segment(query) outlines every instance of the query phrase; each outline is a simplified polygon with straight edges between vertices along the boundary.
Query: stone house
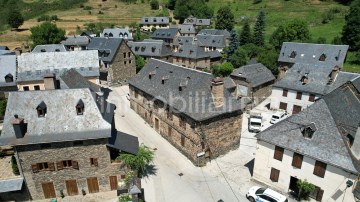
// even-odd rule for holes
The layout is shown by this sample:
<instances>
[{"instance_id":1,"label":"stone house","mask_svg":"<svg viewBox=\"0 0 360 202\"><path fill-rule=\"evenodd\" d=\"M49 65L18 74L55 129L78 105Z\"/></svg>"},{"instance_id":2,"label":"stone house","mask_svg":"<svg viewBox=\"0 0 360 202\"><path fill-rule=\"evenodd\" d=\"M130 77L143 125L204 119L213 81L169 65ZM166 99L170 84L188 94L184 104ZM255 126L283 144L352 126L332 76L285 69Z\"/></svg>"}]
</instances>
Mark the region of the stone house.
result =
<instances>
[{"instance_id":1,"label":"stone house","mask_svg":"<svg viewBox=\"0 0 360 202\"><path fill-rule=\"evenodd\" d=\"M87 47L88 50L97 50L98 52L100 64L101 68L100 69L101 76L100 77L101 80L105 80L111 85L118 83L125 83L132 77L136 74L136 69L135 56L127 44L123 39L119 38L114 38L94 37L91 41Z\"/></svg>"},{"instance_id":2,"label":"stone house","mask_svg":"<svg viewBox=\"0 0 360 202\"><path fill-rule=\"evenodd\" d=\"M201 26L202 27L206 27L211 25L211 19L201 19L191 16L189 16L189 17L185 19L183 24L193 25L193 26L197 27Z\"/></svg>"},{"instance_id":3,"label":"stone house","mask_svg":"<svg viewBox=\"0 0 360 202\"><path fill-rule=\"evenodd\" d=\"M221 59L221 55L219 51L212 51L208 52L204 50L206 49L197 45L183 45L178 48L178 51L173 53L173 63L181 66L193 69L210 69L211 65L214 64L219 63Z\"/></svg>"},{"instance_id":4,"label":"stone house","mask_svg":"<svg viewBox=\"0 0 360 202\"><path fill-rule=\"evenodd\" d=\"M163 40L166 44L167 45L172 46L173 42L174 44L174 39L178 36L180 36L180 32L179 32L178 28L169 28L163 29L165 28L159 28L161 29L156 29L151 36L152 39L157 40Z\"/></svg>"},{"instance_id":5,"label":"stone house","mask_svg":"<svg viewBox=\"0 0 360 202\"><path fill-rule=\"evenodd\" d=\"M60 80L58 78L61 73L73 68L75 69L84 77L89 81L95 84L99 84L99 59L97 51L88 50L90 51L81 51L51 52L29 53L24 53L18 56L18 65L17 86L20 91L37 90L44 90L57 88L61 84L57 83L53 83L52 85L46 85L46 81L53 80L54 76L56 81Z\"/></svg>"},{"instance_id":6,"label":"stone house","mask_svg":"<svg viewBox=\"0 0 360 202\"><path fill-rule=\"evenodd\" d=\"M129 81L130 97L130 107L137 113L161 135L195 164L199 165L205 162L209 159L215 158L239 146L242 124L242 114L245 107L250 100L246 98L238 99L233 96L230 89L226 88L227 84L231 79L214 78L211 74L179 66L159 60L151 59L143 69L134 77Z\"/></svg>"},{"instance_id":7,"label":"stone house","mask_svg":"<svg viewBox=\"0 0 360 202\"><path fill-rule=\"evenodd\" d=\"M348 45L342 45L320 44L302 43L288 42L284 42L281 49L278 60L279 66L279 72L278 79L283 78L287 70L291 68L295 63L315 65L328 66L329 68L333 68L337 65L341 69L345 60L347 51L348 49Z\"/></svg>"},{"instance_id":8,"label":"stone house","mask_svg":"<svg viewBox=\"0 0 360 202\"><path fill-rule=\"evenodd\" d=\"M224 36L225 40L226 47L227 46L229 45L230 37L230 32L226 30L212 29L203 29L198 32L198 35L220 35Z\"/></svg>"},{"instance_id":9,"label":"stone house","mask_svg":"<svg viewBox=\"0 0 360 202\"><path fill-rule=\"evenodd\" d=\"M275 83L272 88L272 93L270 103L270 108L275 109L281 109L286 111L290 114L295 114L306 108L312 104L318 99L350 80L360 76L360 74L344 72L343 73L337 65L336 67L317 65L295 63L285 74L283 78Z\"/></svg>"},{"instance_id":10,"label":"stone house","mask_svg":"<svg viewBox=\"0 0 360 202\"><path fill-rule=\"evenodd\" d=\"M48 199L64 196L69 196L94 193L118 189L118 181L123 180L126 169L123 163L113 161L115 155L122 151L130 153L137 153L138 144L137 140L128 143L127 147L121 147L119 140L110 142L110 139L118 138L118 134L112 126L114 109L113 105L107 105L103 98L92 94L89 89L75 89L40 91L14 92L9 93L8 101L0 143L1 146L8 145L13 147L21 178L20 191L0 194L1 200L17 200L21 197L27 198L31 200ZM11 182L3 182L4 185L9 186ZM103 110L105 106L108 110Z\"/></svg>"},{"instance_id":11,"label":"stone house","mask_svg":"<svg viewBox=\"0 0 360 202\"><path fill-rule=\"evenodd\" d=\"M236 95L241 97L245 96L246 97L250 97L257 104L261 102L265 99L271 95L272 89L272 85L275 81L275 77L270 70L261 63L253 64L243 66L236 69L232 72L230 76L233 80L236 85Z\"/></svg>"},{"instance_id":12,"label":"stone house","mask_svg":"<svg viewBox=\"0 0 360 202\"><path fill-rule=\"evenodd\" d=\"M312 201L339 201L355 202L355 198L360 198L360 185L359 181L360 161L360 150L359 146L360 130L359 124L360 116L360 77L346 83L329 94L325 96L306 109L272 126L256 135L257 139L256 152L253 178L266 184L282 192L291 192L297 194L299 190L296 184L298 180L306 180L315 186L315 190L309 194Z\"/></svg>"},{"instance_id":13,"label":"stone house","mask_svg":"<svg viewBox=\"0 0 360 202\"><path fill-rule=\"evenodd\" d=\"M69 50L63 45L61 44L47 44L45 45L37 45L31 52L31 53L35 53L50 52L65 52Z\"/></svg>"},{"instance_id":14,"label":"stone house","mask_svg":"<svg viewBox=\"0 0 360 202\"><path fill-rule=\"evenodd\" d=\"M196 30L194 26L190 24L180 24L182 25L178 25L178 28L181 36L195 36L197 32L196 31Z\"/></svg>"},{"instance_id":15,"label":"stone house","mask_svg":"<svg viewBox=\"0 0 360 202\"><path fill-rule=\"evenodd\" d=\"M226 46L226 43L224 35L209 35L197 34L195 38L196 41L198 45L205 48L205 51L213 51L217 50L221 53Z\"/></svg>"},{"instance_id":16,"label":"stone house","mask_svg":"<svg viewBox=\"0 0 360 202\"><path fill-rule=\"evenodd\" d=\"M178 52L179 48L184 45L192 45L196 44L194 42L194 38L196 37L190 36L177 36L174 41L172 47L173 52Z\"/></svg>"},{"instance_id":17,"label":"stone house","mask_svg":"<svg viewBox=\"0 0 360 202\"><path fill-rule=\"evenodd\" d=\"M17 71L17 61L16 56L15 54L11 55L7 54L5 55L0 55L0 91L16 91L17 89L16 81Z\"/></svg>"},{"instance_id":18,"label":"stone house","mask_svg":"<svg viewBox=\"0 0 360 202\"><path fill-rule=\"evenodd\" d=\"M146 31L148 32L152 30L152 28L157 28L155 29L162 28L169 28L169 18L167 17L143 17L140 22L141 30Z\"/></svg>"},{"instance_id":19,"label":"stone house","mask_svg":"<svg viewBox=\"0 0 360 202\"><path fill-rule=\"evenodd\" d=\"M109 37L122 38L124 40L128 41L132 41L133 39L132 33L130 32L128 28L105 28L101 34L100 32L100 37Z\"/></svg>"},{"instance_id":20,"label":"stone house","mask_svg":"<svg viewBox=\"0 0 360 202\"><path fill-rule=\"evenodd\" d=\"M86 46L89 44L90 40L91 39L87 36L77 36L73 35L75 36L66 36L66 39L60 42L62 44L69 50L71 51L75 51L86 50Z\"/></svg>"},{"instance_id":21,"label":"stone house","mask_svg":"<svg viewBox=\"0 0 360 202\"><path fill-rule=\"evenodd\" d=\"M166 46L165 42L161 40L153 40L145 39L144 41L138 42L128 42L128 46L132 49L131 50L134 54L143 57L147 62L150 58L154 58L162 60L169 62L172 62L172 54L173 54L171 50L168 46Z\"/></svg>"}]
</instances>

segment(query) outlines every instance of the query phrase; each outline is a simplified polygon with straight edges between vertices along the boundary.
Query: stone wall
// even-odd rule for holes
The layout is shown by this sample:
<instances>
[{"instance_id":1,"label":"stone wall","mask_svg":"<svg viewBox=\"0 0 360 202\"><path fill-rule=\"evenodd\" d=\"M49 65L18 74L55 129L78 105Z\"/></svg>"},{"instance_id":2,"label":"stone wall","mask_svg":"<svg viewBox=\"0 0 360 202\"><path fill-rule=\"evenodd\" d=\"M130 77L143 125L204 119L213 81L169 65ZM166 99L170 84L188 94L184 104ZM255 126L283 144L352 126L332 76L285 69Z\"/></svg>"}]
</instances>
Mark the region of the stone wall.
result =
<instances>
[{"instance_id":1,"label":"stone wall","mask_svg":"<svg viewBox=\"0 0 360 202\"><path fill-rule=\"evenodd\" d=\"M173 113L170 120L168 116L168 111L164 108L156 108L150 100L146 99L147 95L141 92L137 91L136 96L134 87L130 86L130 107L138 114L163 137L167 140L195 164L197 164L199 159L195 156L199 153L205 152L207 157L211 158L215 158L228 152L229 151L238 147L240 142L242 121L242 117L241 113L230 114L218 117L205 123L201 123L183 115ZM185 126L180 125L181 119L185 120Z\"/></svg>"},{"instance_id":2,"label":"stone wall","mask_svg":"<svg viewBox=\"0 0 360 202\"><path fill-rule=\"evenodd\" d=\"M16 149L18 153L19 159L26 183L31 195L32 199L44 199L42 187L42 182L53 182L56 194L59 198L60 194L60 190L62 190L66 197L67 193L65 184L65 180L76 180L77 182L79 194L82 194L81 190L84 189L88 195L87 178L90 177L97 177L99 186L99 191L110 191L109 176L118 176L119 181L121 174L125 174L125 168L124 164L118 163L111 163L110 154L107 147L106 148L107 139L83 140L83 145L77 146L73 145L73 142L51 143L51 147L46 149L41 149L40 145L35 145L17 146ZM35 173L32 170L32 164L40 163L43 162L54 162L55 167L55 171L39 171ZM70 160L77 161L79 167L78 169L70 168L65 168L61 170L57 170L56 162L65 160ZM90 158L97 158L98 162L98 166L92 166L90 163Z\"/></svg>"},{"instance_id":3,"label":"stone wall","mask_svg":"<svg viewBox=\"0 0 360 202\"><path fill-rule=\"evenodd\" d=\"M271 95L272 90L272 86L274 82L275 81L270 81L266 83L256 87L257 88L252 88L252 87L251 83L249 83L243 80L231 77L237 86L235 87L238 88L238 85L248 86L248 94L247 96L254 99L256 103L254 104L258 104L264 100ZM238 93L237 90L236 93ZM239 96L238 94L237 96Z\"/></svg>"},{"instance_id":4,"label":"stone wall","mask_svg":"<svg viewBox=\"0 0 360 202\"><path fill-rule=\"evenodd\" d=\"M110 64L108 68L108 74L109 74L108 78L108 82L110 82L113 86L113 84L122 83L127 83L128 80L136 74L136 67L135 56L132 52L131 50L125 42L121 42L121 44L117 51L117 52L113 60ZM130 53L130 58L129 56Z\"/></svg>"},{"instance_id":5,"label":"stone wall","mask_svg":"<svg viewBox=\"0 0 360 202\"><path fill-rule=\"evenodd\" d=\"M196 67L205 67L209 69L210 67L210 58L193 59L185 58L175 57L174 55L173 60L173 62L172 63L177 65L186 67L194 69L196 69Z\"/></svg>"}]
</instances>

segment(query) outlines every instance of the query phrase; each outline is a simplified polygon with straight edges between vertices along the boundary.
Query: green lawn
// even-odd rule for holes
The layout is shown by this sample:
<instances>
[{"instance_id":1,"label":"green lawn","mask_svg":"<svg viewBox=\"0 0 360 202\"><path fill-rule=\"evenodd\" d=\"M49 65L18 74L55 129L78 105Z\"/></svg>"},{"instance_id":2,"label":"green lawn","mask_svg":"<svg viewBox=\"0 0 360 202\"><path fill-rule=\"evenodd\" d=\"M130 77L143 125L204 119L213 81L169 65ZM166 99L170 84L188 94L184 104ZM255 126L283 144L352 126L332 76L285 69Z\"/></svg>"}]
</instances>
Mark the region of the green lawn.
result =
<instances>
[{"instance_id":1,"label":"green lawn","mask_svg":"<svg viewBox=\"0 0 360 202\"><path fill-rule=\"evenodd\" d=\"M343 70L345 71L352 72L360 73L360 64L355 62L355 53L353 52L348 52L347 55L346 62L345 62Z\"/></svg>"}]
</instances>

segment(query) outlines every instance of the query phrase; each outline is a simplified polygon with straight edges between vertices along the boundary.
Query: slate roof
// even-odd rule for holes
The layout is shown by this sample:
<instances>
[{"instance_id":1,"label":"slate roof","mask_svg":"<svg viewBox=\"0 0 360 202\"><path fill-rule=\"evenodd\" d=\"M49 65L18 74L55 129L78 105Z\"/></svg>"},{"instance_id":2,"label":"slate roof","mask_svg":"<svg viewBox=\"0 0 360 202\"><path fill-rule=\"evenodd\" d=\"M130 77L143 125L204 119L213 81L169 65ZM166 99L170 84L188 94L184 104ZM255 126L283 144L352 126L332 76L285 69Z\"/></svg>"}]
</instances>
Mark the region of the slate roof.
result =
<instances>
[{"instance_id":1,"label":"slate roof","mask_svg":"<svg viewBox=\"0 0 360 202\"><path fill-rule=\"evenodd\" d=\"M68 89L60 90L29 91L17 92L9 92L8 101L4 121L2 133L0 137L0 145L22 145L43 143L82 140L104 138L109 138L111 135L111 125L103 119L101 114L89 89ZM27 123L27 132L23 138L15 138L14 129L11 123L14 119L15 114L24 119L24 122ZM45 117L38 117L36 108L43 101L47 107L47 111ZM85 107L83 115L77 115L75 107L81 98Z\"/></svg>"},{"instance_id":2,"label":"slate roof","mask_svg":"<svg viewBox=\"0 0 360 202\"><path fill-rule=\"evenodd\" d=\"M97 37L93 37L87 47L88 50L98 50L99 54L99 59L105 62L111 63L113 60L116 54L118 49L123 41L121 38L113 38Z\"/></svg>"},{"instance_id":3,"label":"slate roof","mask_svg":"<svg viewBox=\"0 0 360 202\"><path fill-rule=\"evenodd\" d=\"M222 35L209 35L197 34L196 37L197 41L200 46L212 47L223 48L225 47L225 37Z\"/></svg>"},{"instance_id":4,"label":"slate roof","mask_svg":"<svg viewBox=\"0 0 360 202\"><path fill-rule=\"evenodd\" d=\"M88 37L86 36L66 36L66 39L60 42L62 44L66 46L84 46L88 45L90 41Z\"/></svg>"},{"instance_id":5,"label":"slate roof","mask_svg":"<svg viewBox=\"0 0 360 202\"><path fill-rule=\"evenodd\" d=\"M10 49L6 46L0 46L0 50L8 50Z\"/></svg>"},{"instance_id":6,"label":"slate roof","mask_svg":"<svg viewBox=\"0 0 360 202\"><path fill-rule=\"evenodd\" d=\"M176 45L192 45L194 41L194 36L177 36L174 41L173 44Z\"/></svg>"},{"instance_id":7,"label":"slate roof","mask_svg":"<svg viewBox=\"0 0 360 202\"><path fill-rule=\"evenodd\" d=\"M69 50L63 45L61 44L48 44L46 45L37 45L32 51L32 53L36 53L49 52L65 52Z\"/></svg>"},{"instance_id":8,"label":"slate roof","mask_svg":"<svg viewBox=\"0 0 360 202\"><path fill-rule=\"evenodd\" d=\"M357 174L356 163L354 163L347 147L338 128L342 126L341 124L345 123L351 127L358 127L360 116L360 102L355 96L354 92L352 92L347 88L338 88L318 101L302 111L268 128L255 136L260 140L285 148L321 161L348 171ZM316 130L311 139L304 138L301 132L302 129L311 124L315 124Z\"/></svg>"},{"instance_id":9,"label":"slate roof","mask_svg":"<svg viewBox=\"0 0 360 202\"><path fill-rule=\"evenodd\" d=\"M121 151L124 151L128 153L135 154L135 156L138 152L139 144L138 138L137 137L121 132L117 131L112 133L112 137L109 139L109 143L108 146L112 147Z\"/></svg>"},{"instance_id":10,"label":"slate roof","mask_svg":"<svg viewBox=\"0 0 360 202\"><path fill-rule=\"evenodd\" d=\"M330 92L336 88L349 81L359 76L360 74L344 72L339 72L335 80L329 86L327 84L329 80L329 76L332 70L325 66L295 63L293 67L288 70L283 78L275 83L273 86L276 87L294 90L299 91L312 93L322 95L324 95ZM301 79L305 75L308 79L308 83L304 85Z\"/></svg>"},{"instance_id":11,"label":"slate roof","mask_svg":"<svg viewBox=\"0 0 360 202\"><path fill-rule=\"evenodd\" d=\"M186 68L159 60L155 59L151 59L147 64L136 76L129 80L129 85L163 101L164 103L169 105L171 110L175 113L178 112L187 116L196 121L204 121L222 115L230 113L241 113L245 106L250 101L246 99L234 99L228 89L224 88L224 106L219 108L215 108L211 91L211 82L215 77L211 74L200 71ZM179 91L179 86L182 85L182 91ZM150 80L149 76L150 72L152 75ZM161 83L164 78L164 84Z\"/></svg>"},{"instance_id":12,"label":"slate roof","mask_svg":"<svg viewBox=\"0 0 360 202\"><path fill-rule=\"evenodd\" d=\"M196 31L194 26L193 25L189 25L184 24L180 25L178 27L180 33L183 34L196 34Z\"/></svg>"},{"instance_id":13,"label":"slate roof","mask_svg":"<svg viewBox=\"0 0 360 202\"><path fill-rule=\"evenodd\" d=\"M140 22L141 25L146 24L153 24L164 25L169 24L169 18L167 17L143 17Z\"/></svg>"},{"instance_id":14,"label":"slate roof","mask_svg":"<svg viewBox=\"0 0 360 202\"><path fill-rule=\"evenodd\" d=\"M84 88L88 88L93 92L100 92L101 90L100 86L97 85L89 81L85 78L75 69L71 69L61 73L60 78L66 86L67 88L72 89Z\"/></svg>"},{"instance_id":15,"label":"slate roof","mask_svg":"<svg viewBox=\"0 0 360 202\"><path fill-rule=\"evenodd\" d=\"M211 24L211 20L209 19L199 19L191 16L185 19L183 24L189 24L197 26L209 26Z\"/></svg>"},{"instance_id":16,"label":"slate roof","mask_svg":"<svg viewBox=\"0 0 360 202\"><path fill-rule=\"evenodd\" d=\"M0 55L0 86L16 85L16 55ZM14 77L13 78L14 82L8 83L6 83L5 78L6 74L7 75L10 74Z\"/></svg>"},{"instance_id":17,"label":"slate roof","mask_svg":"<svg viewBox=\"0 0 360 202\"><path fill-rule=\"evenodd\" d=\"M0 180L0 193L4 193L14 191L18 191L22 189L22 187L24 179L23 177L17 177L19 178L7 179Z\"/></svg>"},{"instance_id":18,"label":"slate roof","mask_svg":"<svg viewBox=\"0 0 360 202\"><path fill-rule=\"evenodd\" d=\"M236 69L231 73L231 77L239 78L244 79L248 82L251 83L253 88L261 85L266 83L270 81L274 81L275 77L269 69L262 64L261 63L257 63L255 64L247 65L240 67Z\"/></svg>"},{"instance_id":19,"label":"slate roof","mask_svg":"<svg viewBox=\"0 0 360 202\"><path fill-rule=\"evenodd\" d=\"M326 65L331 68L337 65L342 68L346 55L349 45L342 45L320 44L302 43L288 42L284 42L282 46L278 60L279 62L298 63L307 64L322 65ZM319 61L319 57L323 54L327 55L325 61ZM290 57L293 51L297 55L293 58Z\"/></svg>"},{"instance_id":20,"label":"slate roof","mask_svg":"<svg viewBox=\"0 0 360 202\"><path fill-rule=\"evenodd\" d=\"M133 38L132 33L128 30L130 29L124 28L105 28L101 34L100 32L100 37L109 37L122 38L128 40L133 40Z\"/></svg>"},{"instance_id":21,"label":"slate roof","mask_svg":"<svg viewBox=\"0 0 360 202\"><path fill-rule=\"evenodd\" d=\"M197 34L206 35L222 35L226 37L224 38L228 38L230 37L230 33L226 30L212 29L203 29Z\"/></svg>"},{"instance_id":22,"label":"slate roof","mask_svg":"<svg viewBox=\"0 0 360 202\"><path fill-rule=\"evenodd\" d=\"M210 57L211 59L216 58L221 58L222 56L222 54L217 50L213 50L215 51L208 51L207 53Z\"/></svg>"},{"instance_id":23,"label":"slate roof","mask_svg":"<svg viewBox=\"0 0 360 202\"><path fill-rule=\"evenodd\" d=\"M99 76L99 64L98 55L97 51L91 50L86 51L78 51L56 52L32 53L25 53L18 56L18 81L29 81L42 80L45 74L50 73L55 73L57 76L61 73L69 69L74 68L84 77L94 77Z\"/></svg>"},{"instance_id":24,"label":"slate roof","mask_svg":"<svg viewBox=\"0 0 360 202\"><path fill-rule=\"evenodd\" d=\"M182 45L177 52L174 52L173 56L177 57L188 58L197 59L210 57L210 55L206 52L204 48L197 45Z\"/></svg>"},{"instance_id":25,"label":"slate roof","mask_svg":"<svg viewBox=\"0 0 360 202\"><path fill-rule=\"evenodd\" d=\"M145 40L141 42L128 42L128 45L131 49L134 54L137 55L148 57L164 57L172 55L172 52L170 48L165 45L164 41L160 40Z\"/></svg>"},{"instance_id":26,"label":"slate roof","mask_svg":"<svg viewBox=\"0 0 360 202\"><path fill-rule=\"evenodd\" d=\"M156 39L174 39L174 38L177 34L178 33L178 29L176 28L168 28L166 29L162 28L158 28L160 29L156 29L152 35L151 38Z\"/></svg>"}]
</instances>

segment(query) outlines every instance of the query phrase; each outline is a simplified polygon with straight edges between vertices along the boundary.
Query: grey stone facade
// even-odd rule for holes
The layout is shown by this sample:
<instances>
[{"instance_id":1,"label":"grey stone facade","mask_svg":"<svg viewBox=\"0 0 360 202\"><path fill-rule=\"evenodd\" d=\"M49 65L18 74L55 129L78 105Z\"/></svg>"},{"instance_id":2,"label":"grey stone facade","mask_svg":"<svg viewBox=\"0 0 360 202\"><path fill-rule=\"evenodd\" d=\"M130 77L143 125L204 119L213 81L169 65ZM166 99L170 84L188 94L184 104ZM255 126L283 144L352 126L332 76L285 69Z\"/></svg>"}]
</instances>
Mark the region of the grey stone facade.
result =
<instances>
[{"instance_id":1,"label":"grey stone facade","mask_svg":"<svg viewBox=\"0 0 360 202\"><path fill-rule=\"evenodd\" d=\"M121 163L111 163L110 154L109 150L106 145L108 140L105 137L104 139L84 140L82 145L77 146L70 142L51 143L51 147L42 149L40 144L17 146L15 148L18 155L18 163L21 167L27 187L33 200L45 198L42 187L42 183L47 182L53 182L55 190L56 196L61 197L61 189L65 196L68 196L65 180L76 180L78 190L78 194L82 194L82 188L88 195L89 191L87 182L87 178L92 177L96 177L99 185L99 191L110 191L110 182L109 176L116 176L119 182L121 178L121 175L125 174L125 166ZM33 172L31 165L43 162L53 162L55 167L53 171L47 170L41 170L37 172ZM72 168L64 168L59 171L56 162L64 161L67 160L78 161L78 169ZM97 158L98 166L91 165L90 158Z\"/></svg>"}]
</instances>

